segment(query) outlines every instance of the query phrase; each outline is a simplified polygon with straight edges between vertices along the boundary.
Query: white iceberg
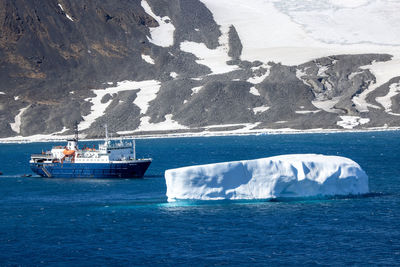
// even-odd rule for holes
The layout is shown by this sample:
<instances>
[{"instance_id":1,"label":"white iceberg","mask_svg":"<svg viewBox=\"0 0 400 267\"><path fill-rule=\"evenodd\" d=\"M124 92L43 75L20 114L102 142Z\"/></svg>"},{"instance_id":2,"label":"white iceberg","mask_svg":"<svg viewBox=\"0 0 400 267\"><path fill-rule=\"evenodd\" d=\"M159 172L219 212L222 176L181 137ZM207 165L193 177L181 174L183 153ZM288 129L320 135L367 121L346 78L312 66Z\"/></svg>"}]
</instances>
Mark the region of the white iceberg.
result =
<instances>
[{"instance_id":1,"label":"white iceberg","mask_svg":"<svg viewBox=\"0 0 400 267\"><path fill-rule=\"evenodd\" d=\"M368 176L357 163L345 157L310 154L293 154L257 159L192 166L166 170L165 175L168 201L183 200L210 200L233 199L265 199L281 197L304 197L346 195L356 195L368 193Z\"/></svg>"}]
</instances>

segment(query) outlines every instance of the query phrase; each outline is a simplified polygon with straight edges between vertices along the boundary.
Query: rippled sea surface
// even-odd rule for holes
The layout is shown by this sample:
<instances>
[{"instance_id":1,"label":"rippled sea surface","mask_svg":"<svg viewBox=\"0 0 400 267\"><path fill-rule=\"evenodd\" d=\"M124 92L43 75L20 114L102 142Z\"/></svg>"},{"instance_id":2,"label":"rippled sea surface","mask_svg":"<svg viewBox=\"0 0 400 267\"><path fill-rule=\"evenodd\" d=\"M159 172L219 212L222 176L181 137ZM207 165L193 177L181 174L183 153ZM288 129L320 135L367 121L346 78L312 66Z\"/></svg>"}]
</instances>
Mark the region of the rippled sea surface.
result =
<instances>
[{"instance_id":1,"label":"rippled sea surface","mask_svg":"<svg viewBox=\"0 0 400 267\"><path fill-rule=\"evenodd\" d=\"M0 178L0 265L46 266L105 265L131 266L136 265L264 265L397 265L400 261L400 132L280 135L155 139L137 140L138 155L154 159L144 179L119 179L115 180L22 178L23 174L31 173L28 164L30 154L51 148L52 143L10 144L0 144L0 170L4 173ZM345 197L326 199L292 199L269 201L228 201L194 202L186 201L167 203L165 194L166 188L163 174L165 169L197 164L265 157L291 153L318 153L348 157L359 163L369 176L370 194L359 197Z\"/></svg>"}]
</instances>

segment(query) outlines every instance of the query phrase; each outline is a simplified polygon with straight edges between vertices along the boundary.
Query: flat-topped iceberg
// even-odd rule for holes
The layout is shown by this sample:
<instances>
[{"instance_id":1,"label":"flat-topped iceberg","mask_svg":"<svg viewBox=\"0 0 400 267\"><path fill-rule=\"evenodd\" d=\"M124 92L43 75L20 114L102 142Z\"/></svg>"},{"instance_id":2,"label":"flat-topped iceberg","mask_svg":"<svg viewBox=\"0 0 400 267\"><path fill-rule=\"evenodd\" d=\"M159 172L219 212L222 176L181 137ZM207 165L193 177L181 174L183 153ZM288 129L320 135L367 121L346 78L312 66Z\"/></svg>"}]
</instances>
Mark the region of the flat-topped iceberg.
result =
<instances>
[{"instance_id":1,"label":"flat-topped iceberg","mask_svg":"<svg viewBox=\"0 0 400 267\"><path fill-rule=\"evenodd\" d=\"M227 162L170 169L165 171L168 202L180 199L201 200L240 199L265 199L281 197L301 197L347 195L355 195L368 193L368 178L366 174L358 164L350 159L343 157L312 154L293 154L250 160Z\"/></svg>"}]
</instances>

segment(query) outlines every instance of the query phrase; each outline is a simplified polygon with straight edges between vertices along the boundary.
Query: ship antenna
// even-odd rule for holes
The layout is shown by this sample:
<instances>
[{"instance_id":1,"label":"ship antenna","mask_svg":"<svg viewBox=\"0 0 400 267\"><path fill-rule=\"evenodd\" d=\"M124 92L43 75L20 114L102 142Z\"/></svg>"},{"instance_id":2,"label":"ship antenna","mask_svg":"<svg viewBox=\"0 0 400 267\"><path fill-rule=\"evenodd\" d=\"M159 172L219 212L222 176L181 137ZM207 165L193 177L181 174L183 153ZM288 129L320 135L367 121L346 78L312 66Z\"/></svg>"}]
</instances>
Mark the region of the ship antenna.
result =
<instances>
[{"instance_id":1,"label":"ship antenna","mask_svg":"<svg viewBox=\"0 0 400 267\"><path fill-rule=\"evenodd\" d=\"M135 161L136 159L136 145L135 140L134 138L132 143L133 147L133 157Z\"/></svg>"},{"instance_id":2,"label":"ship antenna","mask_svg":"<svg viewBox=\"0 0 400 267\"><path fill-rule=\"evenodd\" d=\"M78 141L78 123L79 122L75 121L74 127L75 139L77 143Z\"/></svg>"},{"instance_id":3,"label":"ship antenna","mask_svg":"<svg viewBox=\"0 0 400 267\"><path fill-rule=\"evenodd\" d=\"M108 127L106 123L104 127L105 127L105 134L106 140L104 141L108 144L109 139L108 134Z\"/></svg>"}]
</instances>

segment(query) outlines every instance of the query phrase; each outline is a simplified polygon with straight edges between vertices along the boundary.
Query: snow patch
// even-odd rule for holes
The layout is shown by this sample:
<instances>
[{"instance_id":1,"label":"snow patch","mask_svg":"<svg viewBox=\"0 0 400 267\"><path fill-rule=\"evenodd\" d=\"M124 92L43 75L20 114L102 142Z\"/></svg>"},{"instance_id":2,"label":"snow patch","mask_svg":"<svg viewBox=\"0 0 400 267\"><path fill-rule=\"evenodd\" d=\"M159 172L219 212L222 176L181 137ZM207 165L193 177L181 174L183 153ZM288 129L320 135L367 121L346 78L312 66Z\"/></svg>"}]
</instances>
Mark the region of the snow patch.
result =
<instances>
[{"instance_id":1,"label":"snow patch","mask_svg":"<svg viewBox=\"0 0 400 267\"><path fill-rule=\"evenodd\" d=\"M259 76L254 76L248 79L247 82L249 82L253 84L258 84L262 82L262 80L263 82L265 78L268 77L269 73L268 72L264 74Z\"/></svg>"},{"instance_id":2,"label":"snow patch","mask_svg":"<svg viewBox=\"0 0 400 267\"><path fill-rule=\"evenodd\" d=\"M340 98L338 97L327 100L316 100L312 101L312 104L317 108L323 110L327 112L334 113L342 113L342 111L338 109L335 109L334 106L339 102Z\"/></svg>"},{"instance_id":3,"label":"snow patch","mask_svg":"<svg viewBox=\"0 0 400 267\"><path fill-rule=\"evenodd\" d=\"M244 199L265 199L281 197L303 197L345 195L355 195L369 193L368 176L357 163L347 158L336 156L328 156L312 154L300 154L296 155L285 155L259 159L228 162L194 166L165 170L165 177L168 201L182 200L186 199L199 200Z\"/></svg>"},{"instance_id":4,"label":"snow patch","mask_svg":"<svg viewBox=\"0 0 400 267\"><path fill-rule=\"evenodd\" d=\"M387 82L392 78L400 75L400 55L394 57L390 60L385 62L379 62L373 61L370 65L362 66L361 69L369 69L376 79L376 82L370 85L367 90L365 90L357 96L353 97L352 101L355 105L357 110L360 112L369 112L368 106L376 109L380 109L380 107L367 102L366 99L369 93L370 93L382 85Z\"/></svg>"},{"instance_id":5,"label":"snow patch","mask_svg":"<svg viewBox=\"0 0 400 267\"><path fill-rule=\"evenodd\" d=\"M143 0L142 0L141 5L145 11L145 12L151 16L158 22L159 26L154 28L150 28L150 33L151 37L150 38L148 37L149 41L156 45L163 47L168 47L173 45L174 41L174 34L175 28L170 19L168 16L160 17L154 14L150 6L147 1Z\"/></svg>"},{"instance_id":6,"label":"snow patch","mask_svg":"<svg viewBox=\"0 0 400 267\"><path fill-rule=\"evenodd\" d=\"M107 94L114 94L123 91L135 90L139 90L139 91L135 100L133 103L137 105L141 110L142 114L146 113L150 101L154 99L156 95L160 88L160 83L155 80L148 80L139 82L133 81L126 81L118 82L115 87L111 87L104 89L96 89L91 91L97 96L85 99L87 101L92 103L91 112L87 115L83 117L83 121L79 125L79 129L82 130L88 129L96 119L104 115L104 112L111 102L111 98L107 103L101 103L102 98Z\"/></svg>"},{"instance_id":7,"label":"snow patch","mask_svg":"<svg viewBox=\"0 0 400 267\"><path fill-rule=\"evenodd\" d=\"M16 101L18 101L20 98L20 96L15 96L14 99Z\"/></svg>"},{"instance_id":8,"label":"snow patch","mask_svg":"<svg viewBox=\"0 0 400 267\"><path fill-rule=\"evenodd\" d=\"M69 20L74 21L70 16L66 13L66 16Z\"/></svg>"},{"instance_id":9,"label":"snow patch","mask_svg":"<svg viewBox=\"0 0 400 267\"><path fill-rule=\"evenodd\" d=\"M69 20L74 21L72 18L72 17L69 16L64 10L61 4L58 4L58 5L62 11L63 11L65 15Z\"/></svg>"},{"instance_id":10,"label":"snow patch","mask_svg":"<svg viewBox=\"0 0 400 267\"><path fill-rule=\"evenodd\" d=\"M259 122L255 123L247 123L231 124L211 125L209 125L203 128L205 129L203 133L206 135L214 135L215 133L215 131L211 131L216 128L220 128L238 127L238 129L226 131L220 131L223 132L227 132L231 134L238 134L248 132L255 132L254 128L255 128L261 123Z\"/></svg>"},{"instance_id":11,"label":"snow patch","mask_svg":"<svg viewBox=\"0 0 400 267\"><path fill-rule=\"evenodd\" d=\"M295 112L295 113L300 114L307 114L320 112L320 110L298 110L296 111Z\"/></svg>"},{"instance_id":12,"label":"snow patch","mask_svg":"<svg viewBox=\"0 0 400 267\"><path fill-rule=\"evenodd\" d=\"M260 96L260 94L258 90L258 88L257 90L254 86L252 87L251 87L249 92L254 95L256 96Z\"/></svg>"},{"instance_id":13,"label":"snow patch","mask_svg":"<svg viewBox=\"0 0 400 267\"><path fill-rule=\"evenodd\" d=\"M13 131L19 134L20 133L20 129L22 120L21 121L23 113L31 106L29 104L27 107L23 108L20 109L18 114L16 115L14 119L14 123L10 123L10 126Z\"/></svg>"},{"instance_id":14,"label":"snow patch","mask_svg":"<svg viewBox=\"0 0 400 267\"><path fill-rule=\"evenodd\" d=\"M63 133L69 130L69 129L64 126L63 125L63 129L57 132L54 132L52 135L62 134Z\"/></svg>"},{"instance_id":15,"label":"snow patch","mask_svg":"<svg viewBox=\"0 0 400 267\"><path fill-rule=\"evenodd\" d=\"M355 72L351 73L348 77L348 80L350 80L354 78L356 76L360 74L363 74L363 71L357 71L359 72Z\"/></svg>"},{"instance_id":16,"label":"snow patch","mask_svg":"<svg viewBox=\"0 0 400 267\"><path fill-rule=\"evenodd\" d=\"M180 44L180 49L183 51L194 54L198 59L195 61L199 64L205 65L210 69L213 74L220 74L233 71L239 68L234 65L227 65L226 62L230 60L230 58L221 46L220 46L215 49L211 49L207 48L205 44L193 42L185 41Z\"/></svg>"},{"instance_id":17,"label":"snow patch","mask_svg":"<svg viewBox=\"0 0 400 267\"><path fill-rule=\"evenodd\" d=\"M376 100L376 101L382 105L387 113L392 115L399 116L400 116L400 114L392 112L392 99L390 99L400 93L400 83L394 83L389 86L389 91L387 95L381 97L377 97Z\"/></svg>"},{"instance_id":18,"label":"snow patch","mask_svg":"<svg viewBox=\"0 0 400 267\"><path fill-rule=\"evenodd\" d=\"M270 107L265 105L257 107L256 107L252 109L254 114L262 113L270 109Z\"/></svg>"},{"instance_id":19,"label":"snow patch","mask_svg":"<svg viewBox=\"0 0 400 267\"><path fill-rule=\"evenodd\" d=\"M190 53L194 54L198 59L195 61L199 64L209 67L213 74L219 74L233 71L239 68L238 66L234 65L229 65L225 63L232 59L228 56L229 46L229 39L228 34L229 30L229 26L220 27L222 33L219 38L219 42L220 46L215 49L210 49L203 43L199 43L187 41L181 42L180 47L181 50Z\"/></svg>"},{"instance_id":20,"label":"snow patch","mask_svg":"<svg viewBox=\"0 0 400 267\"><path fill-rule=\"evenodd\" d=\"M174 130L187 129L189 128L180 124L176 121L172 119L173 114L168 114L166 115L165 116L165 121L157 123L150 123L150 117L148 116L143 116L141 119L140 118L141 122L139 126L136 130L130 131L120 131L116 133L121 134L130 134L143 131L165 131Z\"/></svg>"},{"instance_id":21,"label":"snow patch","mask_svg":"<svg viewBox=\"0 0 400 267\"><path fill-rule=\"evenodd\" d=\"M328 76L325 72L330 69L329 68L328 66L322 66L317 64L318 68L319 67L318 71L317 76L322 77L326 77Z\"/></svg>"},{"instance_id":22,"label":"snow patch","mask_svg":"<svg viewBox=\"0 0 400 267\"><path fill-rule=\"evenodd\" d=\"M141 56L144 61L150 64L155 64L155 62L150 55L148 55L142 54Z\"/></svg>"},{"instance_id":23,"label":"snow patch","mask_svg":"<svg viewBox=\"0 0 400 267\"><path fill-rule=\"evenodd\" d=\"M269 65L264 64L261 66L256 68L252 67L251 69L254 71L260 69L261 67L266 68L266 70L264 74L255 75L246 80L249 82L253 84L258 84L262 82L265 78L269 76L270 72L270 70L271 66Z\"/></svg>"},{"instance_id":24,"label":"snow patch","mask_svg":"<svg viewBox=\"0 0 400 267\"><path fill-rule=\"evenodd\" d=\"M346 129L352 129L357 126L365 124L366 124L371 120L368 118L363 118L356 116L341 116L339 117L343 120L337 122L337 125L342 127Z\"/></svg>"},{"instance_id":25,"label":"snow patch","mask_svg":"<svg viewBox=\"0 0 400 267\"><path fill-rule=\"evenodd\" d=\"M307 76L306 70L310 67L307 67L303 69L296 69L296 77L304 83L305 85L310 86L310 84L308 84L304 78L304 77L308 77Z\"/></svg>"},{"instance_id":26,"label":"snow patch","mask_svg":"<svg viewBox=\"0 0 400 267\"><path fill-rule=\"evenodd\" d=\"M178 76L179 75L175 72L171 72L170 75L173 79L177 78Z\"/></svg>"},{"instance_id":27,"label":"snow patch","mask_svg":"<svg viewBox=\"0 0 400 267\"><path fill-rule=\"evenodd\" d=\"M204 86L198 86L200 87L195 87L191 89L192 91L191 97L192 95L193 97L193 95L198 93L203 87Z\"/></svg>"},{"instance_id":28,"label":"snow patch","mask_svg":"<svg viewBox=\"0 0 400 267\"><path fill-rule=\"evenodd\" d=\"M138 106L141 110L141 114L145 114L146 113L149 106L149 102L155 99L159 90L161 86L160 83L153 80L148 81L143 85L142 85L140 90L137 94L137 96L133 103Z\"/></svg>"},{"instance_id":29,"label":"snow patch","mask_svg":"<svg viewBox=\"0 0 400 267\"><path fill-rule=\"evenodd\" d=\"M5 95L7 93L3 92L0 92L0 95Z\"/></svg>"}]
</instances>

